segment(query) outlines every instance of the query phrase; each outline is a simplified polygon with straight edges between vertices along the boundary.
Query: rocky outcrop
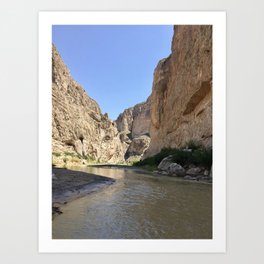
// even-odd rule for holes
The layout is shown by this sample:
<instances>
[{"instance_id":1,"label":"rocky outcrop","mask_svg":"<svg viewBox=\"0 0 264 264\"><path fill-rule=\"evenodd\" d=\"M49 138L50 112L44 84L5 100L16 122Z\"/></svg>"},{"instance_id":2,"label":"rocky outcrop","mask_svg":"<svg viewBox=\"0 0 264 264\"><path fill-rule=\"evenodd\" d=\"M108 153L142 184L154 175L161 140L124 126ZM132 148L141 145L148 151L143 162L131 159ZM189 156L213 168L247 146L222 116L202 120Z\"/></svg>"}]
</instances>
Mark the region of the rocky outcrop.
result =
<instances>
[{"instance_id":1,"label":"rocky outcrop","mask_svg":"<svg viewBox=\"0 0 264 264\"><path fill-rule=\"evenodd\" d=\"M138 159L142 156L149 146L150 142L150 137L146 136L147 135L142 135L142 136L134 138L131 142L126 152L125 157L127 159L132 156L136 156Z\"/></svg>"},{"instance_id":2,"label":"rocky outcrop","mask_svg":"<svg viewBox=\"0 0 264 264\"><path fill-rule=\"evenodd\" d=\"M53 152L59 153L66 152L77 153L82 156L87 156L101 162L109 162L113 163L122 162L124 158L125 151L127 147L121 142L119 133L115 123L108 118L107 114L102 114L98 104L86 94L85 90L76 82L71 78L69 71L60 56L53 44L52 51L52 144Z\"/></svg>"},{"instance_id":3,"label":"rocky outcrop","mask_svg":"<svg viewBox=\"0 0 264 264\"><path fill-rule=\"evenodd\" d=\"M174 27L174 34L172 42L172 52L169 57L160 61L155 70L151 98L151 105L150 109L151 117L150 133L151 139L150 145L144 156L145 157L151 156L157 153L163 148L167 147L174 148L178 148L183 146L191 140L210 147L212 143L212 27L205 25L199 26L181 25Z\"/></svg>"},{"instance_id":4,"label":"rocky outcrop","mask_svg":"<svg viewBox=\"0 0 264 264\"><path fill-rule=\"evenodd\" d=\"M134 106L125 110L124 111L124 112L120 114L115 122L116 122L117 126L119 132L126 132L131 138L135 138L144 135L149 135L150 125L150 97L149 97L146 102L141 103Z\"/></svg>"},{"instance_id":5,"label":"rocky outcrop","mask_svg":"<svg viewBox=\"0 0 264 264\"><path fill-rule=\"evenodd\" d=\"M150 127L150 96L145 102L138 104L133 107L127 109L122 113L118 117L116 121L117 127L120 134L121 141L127 144L128 147L125 156L126 160L139 160L148 148L150 143L149 131Z\"/></svg>"},{"instance_id":6,"label":"rocky outcrop","mask_svg":"<svg viewBox=\"0 0 264 264\"><path fill-rule=\"evenodd\" d=\"M167 173L168 175L173 176L183 177L185 174L185 169L179 164L172 161L172 156L168 156L162 160L158 166L158 169Z\"/></svg>"}]
</instances>

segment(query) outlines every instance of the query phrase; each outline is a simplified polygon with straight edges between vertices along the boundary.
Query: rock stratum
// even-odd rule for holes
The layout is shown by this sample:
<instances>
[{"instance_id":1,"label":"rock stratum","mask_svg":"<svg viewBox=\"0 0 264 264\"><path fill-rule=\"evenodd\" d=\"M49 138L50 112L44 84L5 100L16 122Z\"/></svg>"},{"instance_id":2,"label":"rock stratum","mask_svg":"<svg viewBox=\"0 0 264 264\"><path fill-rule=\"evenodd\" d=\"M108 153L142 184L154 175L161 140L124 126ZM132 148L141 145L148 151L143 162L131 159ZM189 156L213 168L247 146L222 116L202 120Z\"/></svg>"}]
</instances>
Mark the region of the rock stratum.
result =
<instances>
[{"instance_id":1,"label":"rock stratum","mask_svg":"<svg viewBox=\"0 0 264 264\"><path fill-rule=\"evenodd\" d=\"M187 25L182 25L178 26L174 26L174 33L172 42L171 55L167 58L160 61L155 69L152 90L150 112L151 117L150 128L150 134L151 140L150 145L144 156L145 157L151 156L157 153L163 148L176 148L184 146L188 141L195 141L207 146L212 146L212 26L202 25L193 26Z\"/></svg>"},{"instance_id":2,"label":"rock stratum","mask_svg":"<svg viewBox=\"0 0 264 264\"><path fill-rule=\"evenodd\" d=\"M116 163L124 161L124 157L127 145L121 142L119 133L116 126L115 122L109 119L107 115L102 113L97 103L87 95L84 89L76 82L72 78L69 71L55 47L53 44L52 49L52 152L57 153L70 152L77 153L82 156L88 156L97 161L102 162Z\"/></svg>"}]
</instances>

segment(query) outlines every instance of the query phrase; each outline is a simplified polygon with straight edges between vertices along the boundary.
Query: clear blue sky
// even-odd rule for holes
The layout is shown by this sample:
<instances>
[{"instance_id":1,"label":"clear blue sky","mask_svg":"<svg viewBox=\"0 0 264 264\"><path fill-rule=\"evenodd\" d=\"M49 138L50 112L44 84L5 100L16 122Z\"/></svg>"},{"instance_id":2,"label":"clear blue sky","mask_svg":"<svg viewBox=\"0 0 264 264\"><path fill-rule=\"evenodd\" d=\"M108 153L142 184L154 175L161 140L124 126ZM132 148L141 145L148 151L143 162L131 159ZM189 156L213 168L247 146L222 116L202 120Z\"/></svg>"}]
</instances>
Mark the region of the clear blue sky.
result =
<instances>
[{"instance_id":1,"label":"clear blue sky","mask_svg":"<svg viewBox=\"0 0 264 264\"><path fill-rule=\"evenodd\" d=\"M123 110L136 104L145 101L151 93L153 77L153 73L158 61L170 55L173 26L160 26L152 25L148 26L120 25L108 25L104 26L96 25L53 25L52 34L53 41L63 59L70 71L72 76L86 91L89 96L97 101L103 113L107 112L110 118L114 120Z\"/></svg>"}]
</instances>

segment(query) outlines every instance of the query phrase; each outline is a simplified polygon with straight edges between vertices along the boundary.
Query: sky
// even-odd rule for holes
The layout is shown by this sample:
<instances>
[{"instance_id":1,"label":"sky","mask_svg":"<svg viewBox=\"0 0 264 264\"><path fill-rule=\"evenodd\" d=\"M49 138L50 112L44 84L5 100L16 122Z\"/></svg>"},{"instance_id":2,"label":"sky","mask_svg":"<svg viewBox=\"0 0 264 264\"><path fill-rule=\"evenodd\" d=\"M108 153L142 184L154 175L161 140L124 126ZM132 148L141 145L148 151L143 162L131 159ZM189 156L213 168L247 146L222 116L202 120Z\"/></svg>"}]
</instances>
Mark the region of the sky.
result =
<instances>
[{"instance_id":1,"label":"sky","mask_svg":"<svg viewBox=\"0 0 264 264\"><path fill-rule=\"evenodd\" d=\"M151 93L154 70L159 60L169 56L171 49L171 43L173 31L173 27L164 25L103 25L53 25L52 30L52 40L69 70L73 79L79 83L86 91L89 96L97 101L101 109L102 113L108 113L109 117L114 120L127 108L131 107L146 100Z\"/></svg>"}]
</instances>

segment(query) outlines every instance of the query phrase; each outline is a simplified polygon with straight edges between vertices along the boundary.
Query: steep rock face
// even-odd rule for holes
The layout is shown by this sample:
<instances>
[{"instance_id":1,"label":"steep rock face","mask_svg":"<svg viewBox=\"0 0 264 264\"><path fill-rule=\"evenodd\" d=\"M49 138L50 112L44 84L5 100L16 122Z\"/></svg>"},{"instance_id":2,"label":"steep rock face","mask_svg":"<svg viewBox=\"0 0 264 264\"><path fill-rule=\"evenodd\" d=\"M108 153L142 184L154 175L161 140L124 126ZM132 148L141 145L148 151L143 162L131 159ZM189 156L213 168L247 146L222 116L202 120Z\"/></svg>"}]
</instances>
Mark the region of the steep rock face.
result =
<instances>
[{"instance_id":1,"label":"steep rock face","mask_svg":"<svg viewBox=\"0 0 264 264\"><path fill-rule=\"evenodd\" d=\"M116 121L117 127L120 132L122 131L127 133L127 134L131 133L131 138L140 137L138 136L149 134L150 126L150 97L149 97L146 102L141 103L136 105L133 107L127 109L122 113L119 115Z\"/></svg>"},{"instance_id":2,"label":"steep rock face","mask_svg":"<svg viewBox=\"0 0 264 264\"><path fill-rule=\"evenodd\" d=\"M160 61L155 70L151 98L151 121L150 130L151 142L149 147L144 156L145 157L153 155L159 152L162 148L167 147L174 148L184 146L188 141L193 140L208 146L212 144L212 26L185 26L181 25L174 27L174 34L172 42L172 52L169 57Z\"/></svg>"},{"instance_id":3,"label":"steep rock face","mask_svg":"<svg viewBox=\"0 0 264 264\"><path fill-rule=\"evenodd\" d=\"M133 107L127 109L122 113L118 117L116 121L117 126L118 130L121 134L121 141L126 142L128 148L124 158L128 159L132 156L136 156L136 158L140 158L144 154L148 147L150 142L149 134L150 126L150 105L151 101L150 96L145 102L138 104Z\"/></svg>"},{"instance_id":4,"label":"steep rock face","mask_svg":"<svg viewBox=\"0 0 264 264\"><path fill-rule=\"evenodd\" d=\"M141 157L147 149L149 147L150 141L150 137L146 136L147 135L143 135L138 137L137 137L133 139L129 146L125 155L126 160L127 159L132 156L135 156L141 158Z\"/></svg>"},{"instance_id":5,"label":"steep rock face","mask_svg":"<svg viewBox=\"0 0 264 264\"><path fill-rule=\"evenodd\" d=\"M103 162L120 162L124 160L124 145L120 140L119 134L116 125L108 118L107 114L103 115L97 103L87 95L83 88L71 78L69 71L60 56L54 45L53 44L52 51L52 142L53 152L63 152L67 151L74 152L84 156L88 155L94 159Z\"/></svg>"}]
</instances>

